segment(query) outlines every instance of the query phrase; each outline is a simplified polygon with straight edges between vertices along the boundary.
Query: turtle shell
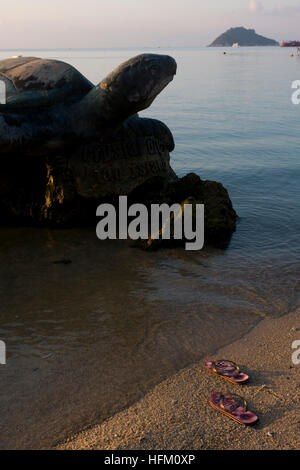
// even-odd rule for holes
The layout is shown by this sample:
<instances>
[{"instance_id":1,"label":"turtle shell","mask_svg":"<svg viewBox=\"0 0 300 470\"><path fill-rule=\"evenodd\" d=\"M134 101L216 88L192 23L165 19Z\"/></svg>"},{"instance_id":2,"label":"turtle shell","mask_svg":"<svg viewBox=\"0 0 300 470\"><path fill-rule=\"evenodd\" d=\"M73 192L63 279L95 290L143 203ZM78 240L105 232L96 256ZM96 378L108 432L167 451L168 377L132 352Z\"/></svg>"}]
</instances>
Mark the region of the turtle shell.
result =
<instances>
[{"instance_id":1,"label":"turtle shell","mask_svg":"<svg viewBox=\"0 0 300 470\"><path fill-rule=\"evenodd\" d=\"M0 109L2 112L9 109L19 108L24 109L35 107L45 107L59 103L70 104L77 101L86 95L93 87L95 86L71 65L57 60L52 60L30 57L19 57L0 61L0 81L4 82L6 103L2 102Z\"/></svg>"}]
</instances>

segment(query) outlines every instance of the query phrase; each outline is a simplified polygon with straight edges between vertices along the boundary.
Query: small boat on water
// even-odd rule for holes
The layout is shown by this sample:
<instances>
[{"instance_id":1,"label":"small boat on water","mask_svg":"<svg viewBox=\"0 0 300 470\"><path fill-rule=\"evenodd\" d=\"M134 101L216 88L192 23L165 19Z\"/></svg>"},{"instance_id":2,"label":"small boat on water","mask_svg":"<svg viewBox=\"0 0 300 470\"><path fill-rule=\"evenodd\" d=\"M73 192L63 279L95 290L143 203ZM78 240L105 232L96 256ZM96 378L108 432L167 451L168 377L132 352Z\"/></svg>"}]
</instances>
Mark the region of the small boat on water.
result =
<instances>
[{"instance_id":1,"label":"small boat on water","mask_svg":"<svg viewBox=\"0 0 300 470\"><path fill-rule=\"evenodd\" d=\"M234 48L239 48L240 47L239 43L235 43L231 46Z\"/></svg>"},{"instance_id":2,"label":"small boat on water","mask_svg":"<svg viewBox=\"0 0 300 470\"><path fill-rule=\"evenodd\" d=\"M280 45L282 47L300 47L300 41L282 41Z\"/></svg>"}]
</instances>

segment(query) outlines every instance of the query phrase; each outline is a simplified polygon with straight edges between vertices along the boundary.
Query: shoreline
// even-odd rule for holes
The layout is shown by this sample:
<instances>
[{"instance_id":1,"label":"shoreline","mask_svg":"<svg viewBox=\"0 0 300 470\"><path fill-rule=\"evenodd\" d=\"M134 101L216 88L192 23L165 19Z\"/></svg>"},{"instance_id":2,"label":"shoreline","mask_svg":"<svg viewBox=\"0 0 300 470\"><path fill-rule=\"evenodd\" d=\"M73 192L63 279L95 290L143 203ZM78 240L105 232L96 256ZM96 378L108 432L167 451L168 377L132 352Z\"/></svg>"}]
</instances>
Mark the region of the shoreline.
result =
<instances>
[{"instance_id":1,"label":"shoreline","mask_svg":"<svg viewBox=\"0 0 300 470\"><path fill-rule=\"evenodd\" d=\"M92 449L113 450L149 450L162 449L169 450L248 449L288 449L292 450L300 449L300 386L298 382L300 367L292 364L292 342L300 339L300 308L277 319L263 319L242 338L218 350L216 359L228 358L240 364L242 370L251 375L250 384L239 387L205 371L201 361L180 371L162 382L137 402L103 422L67 439L64 443L57 445L56 449L65 450L69 449L80 450ZM260 419L259 423L252 428L239 425L211 408L207 402L212 390L238 394L247 399L250 409L257 413Z\"/></svg>"},{"instance_id":2,"label":"shoreline","mask_svg":"<svg viewBox=\"0 0 300 470\"><path fill-rule=\"evenodd\" d=\"M84 243L78 243L83 232L51 232L51 249L44 252L44 244L48 242L47 232L20 231L9 231L2 239L8 248L2 266L10 266L9 260L25 251L32 259L30 264L15 265L12 272L5 271L8 281L18 267L21 283L19 295L24 313L24 321L19 319L18 336L25 339L21 342L13 336L16 328L13 323L8 331L9 354L7 367L3 368L1 411L3 430L0 446L4 449L34 449L51 448L83 430L104 422L141 399L157 385L187 367L196 363L222 346L228 345L248 334L262 318L286 313L294 303L294 291L273 281L275 273L268 269L268 289L265 293L255 281L262 279L256 263L246 271L244 258L233 259L216 250L203 251L197 256L178 250L158 251L150 256L139 250L133 250L122 243L108 242L98 247L93 233L84 232ZM11 302L8 297L2 307L5 322L19 315L19 303ZM32 308L33 304L27 293L33 286L36 293L43 293L44 299L39 311ZM72 265L56 265L51 261L64 258L73 260ZM99 266L107 266L105 279ZM33 243L35 247L35 258L29 253ZM27 334L32 325L34 336ZM23 241L16 244L16 239Z\"/></svg>"}]
</instances>

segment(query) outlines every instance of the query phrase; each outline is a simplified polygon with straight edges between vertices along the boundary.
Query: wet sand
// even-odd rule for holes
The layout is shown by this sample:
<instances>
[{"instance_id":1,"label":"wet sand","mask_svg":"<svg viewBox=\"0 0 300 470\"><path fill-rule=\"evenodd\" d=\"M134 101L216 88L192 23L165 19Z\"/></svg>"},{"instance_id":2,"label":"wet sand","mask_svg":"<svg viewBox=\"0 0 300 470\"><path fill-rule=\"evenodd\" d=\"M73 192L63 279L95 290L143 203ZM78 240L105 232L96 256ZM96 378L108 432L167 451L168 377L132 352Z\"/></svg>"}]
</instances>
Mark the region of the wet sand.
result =
<instances>
[{"instance_id":1,"label":"wet sand","mask_svg":"<svg viewBox=\"0 0 300 470\"><path fill-rule=\"evenodd\" d=\"M122 449L126 450L141 449L204 449L300 449L300 366L292 365L292 342L300 339L300 307L293 312L281 318L263 320L241 339L217 351L206 358L229 358L239 363L244 371L251 375L251 381L242 387L231 384L220 378L207 373L202 366L203 360L179 372L161 383L132 406L115 415L100 425L91 428L69 439L56 448L61 449L102 449L109 450ZM208 399L212 390L239 394L246 398L250 409L257 413L261 419L255 427L245 427L229 419L209 406Z\"/></svg>"}]
</instances>

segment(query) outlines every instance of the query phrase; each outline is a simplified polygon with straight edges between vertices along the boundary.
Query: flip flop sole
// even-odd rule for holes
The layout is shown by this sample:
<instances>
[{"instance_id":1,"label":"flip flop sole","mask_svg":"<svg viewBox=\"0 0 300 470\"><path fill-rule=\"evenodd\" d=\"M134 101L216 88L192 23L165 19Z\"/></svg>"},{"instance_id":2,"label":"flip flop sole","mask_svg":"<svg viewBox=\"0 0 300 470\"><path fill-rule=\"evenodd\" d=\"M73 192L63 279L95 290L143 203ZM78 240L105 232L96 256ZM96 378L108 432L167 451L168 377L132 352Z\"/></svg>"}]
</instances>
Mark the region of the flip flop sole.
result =
<instances>
[{"instance_id":1,"label":"flip flop sole","mask_svg":"<svg viewBox=\"0 0 300 470\"><path fill-rule=\"evenodd\" d=\"M224 414L236 422L244 426L252 426L256 424L259 420L260 419L256 416L257 419L255 421L248 423L244 422L236 417L225 410L217 406L210 400L209 401L210 405L216 410Z\"/></svg>"}]
</instances>

